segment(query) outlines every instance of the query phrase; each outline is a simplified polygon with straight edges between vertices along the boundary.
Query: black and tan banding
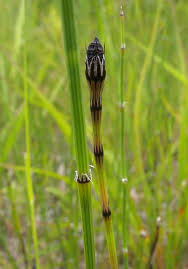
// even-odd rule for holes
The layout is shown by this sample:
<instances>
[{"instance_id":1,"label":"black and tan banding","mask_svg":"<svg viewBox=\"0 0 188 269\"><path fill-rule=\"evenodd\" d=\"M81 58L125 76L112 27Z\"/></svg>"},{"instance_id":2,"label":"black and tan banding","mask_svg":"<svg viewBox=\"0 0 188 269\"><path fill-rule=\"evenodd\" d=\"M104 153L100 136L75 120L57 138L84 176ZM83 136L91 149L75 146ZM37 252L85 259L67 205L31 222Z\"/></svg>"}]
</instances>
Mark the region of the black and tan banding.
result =
<instances>
[{"instance_id":1,"label":"black and tan banding","mask_svg":"<svg viewBox=\"0 0 188 269\"><path fill-rule=\"evenodd\" d=\"M96 164L97 165L98 165L102 166L103 162L103 158L104 154L103 152L103 148L102 144L97 145L96 143L94 146L94 153Z\"/></svg>"},{"instance_id":2,"label":"black and tan banding","mask_svg":"<svg viewBox=\"0 0 188 269\"><path fill-rule=\"evenodd\" d=\"M93 124L99 123L101 122L102 106L102 102L101 97L97 99L91 98L90 99L90 108L92 120Z\"/></svg>"},{"instance_id":3,"label":"black and tan banding","mask_svg":"<svg viewBox=\"0 0 188 269\"><path fill-rule=\"evenodd\" d=\"M110 219L111 213L109 206L107 190L105 182L104 170L103 165L103 156L104 158L103 146L101 142L101 132L100 132L102 112L102 94L104 82L106 76L105 63L104 51L102 46L96 37L93 42L92 41L88 47L86 58L86 77L90 90L90 107L93 129L94 151L96 166L98 173L100 189L101 194L102 206L102 214L105 220Z\"/></svg>"},{"instance_id":4,"label":"black and tan banding","mask_svg":"<svg viewBox=\"0 0 188 269\"><path fill-rule=\"evenodd\" d=\"M104 51L102 46L99 41L97 37L89 44L87 51L86 60L85 65L86 63L86 70L85 75L86 73L86 78L89 84L91 89L100 88L102 88L101 84L102 85L106 75L105 64L105 60Z\"/></svg>"},{"instance_id":5,"label":"black and tan banding","mask_svg":"<svg viewBox=\"0 0 188 269\"><path fill-rule=\"evenodd\" d=\"M106 208L103 209L102 214L105 219L109 218L111 216L111 212L109 208L109 206L106 210Z\"/></svg>"},{"instance_id":6,"label":"black and tan banding","mask_svg":"<svg viewBox=\"0 0 188 269\"><path fill-rule=\"evenodd\" d=\"M106 181L105 173L104 168L104 156L100 127L101 129L102 106L102 96L104 81L106 76L105 63L104 51L102 46L97 38L95 38L88 47L85 65L86 63L86 77L90 90L90 107L93 129L93 133L94 155L95 159L97 176L99 185L101 199L102 205L102 214L104 221L107 234L107 239L110 257L111 263L113 269L117 269L118 267L115 245L112 222L111 213L109 206L109 202Z\"/></svg>"},{"instance_id":7,"label":"black and tan banding","mask_svg":"<svg viewBox=\"0 0 188 269\"><path fill-rule=\"evenodd\" d=\"M78 175L77 182L82 184L89 183L91 180L89 176L84 174L80 176L79 177Z\"/></svg>"}]
</instances>

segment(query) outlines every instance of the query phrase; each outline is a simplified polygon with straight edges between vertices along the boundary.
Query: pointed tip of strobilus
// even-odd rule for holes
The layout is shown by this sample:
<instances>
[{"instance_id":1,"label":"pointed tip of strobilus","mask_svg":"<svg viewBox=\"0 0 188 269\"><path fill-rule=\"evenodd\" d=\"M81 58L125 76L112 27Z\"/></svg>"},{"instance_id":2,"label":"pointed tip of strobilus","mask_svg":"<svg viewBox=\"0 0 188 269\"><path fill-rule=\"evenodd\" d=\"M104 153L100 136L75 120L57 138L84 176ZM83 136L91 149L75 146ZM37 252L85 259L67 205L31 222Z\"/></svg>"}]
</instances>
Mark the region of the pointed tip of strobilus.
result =
<instances>
[{"instance_id":1,"label":"pointed tip of strobilus","mask_svg":"<svg viewBox=\"0 0 188 269\"><path fill-rule=\"evenodd\" d=\"M93 42L98 43L100 44L99 39L96 37L95 37Z\"/></svg>"},{"instance_id":2,"label":"pointed tip of strobilus","mask_svg":"<svg viewBox=\"0 0 188 269\"><path fill-rule=\"evenodd\" d=\"M96 36L93 41L89 44L86 55L86 78L89 82L91 85L91 81L97 82L100 81L102 82L105 78L106 74L105 65L105 61L104 50L98 38Z\"/></svg>"}]
</instances>

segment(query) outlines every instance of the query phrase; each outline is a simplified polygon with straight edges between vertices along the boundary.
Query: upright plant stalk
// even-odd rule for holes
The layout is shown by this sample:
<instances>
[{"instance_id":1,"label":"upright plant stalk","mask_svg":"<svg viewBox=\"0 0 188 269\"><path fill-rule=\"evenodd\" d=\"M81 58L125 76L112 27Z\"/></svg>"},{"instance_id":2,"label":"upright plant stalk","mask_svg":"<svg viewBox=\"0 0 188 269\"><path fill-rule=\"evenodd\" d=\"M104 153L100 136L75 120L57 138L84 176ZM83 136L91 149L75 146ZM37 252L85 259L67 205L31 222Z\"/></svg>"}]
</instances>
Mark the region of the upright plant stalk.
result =
<instances>
[{"instance_id":1,"label":"upright plant stalk","mask_svg":"<svg viewBox=\"0 0 188 269\"><path fill-rule=\"evenodd\" d=\"M91 180L89 172L89 167L88 154L86 140L85 126L82 103L82 99L80 79L78 59L77 52L76 35L74 18L73 5L72 0L61 0L62 8L62 21L64 36L65 51L67 63L67 67L69 80L69 84L71 96L73 127L75 143L76 154L77 168L76 179L78 184L78 188L80 200L81 208L83 230L84 244L85 255L86 269L95 269L95 251L94 246L93 223L92 217L91 198Z\"/></svg>"},{"instance_id":2,"label":"upright plant stalk","mask_svg":"<svg viewBox=\"0 0 188 269\"><path fill-rule=\"evenodd\" d=\"M154 239L152 243L150 253L148 265L148 269L153 269L154 258L156 253L156 250L159 239L160 225L161 219L162 218L158 217L156 223L156 227Z\"/></svg>"},{"instance_id":3,"label":"upright plant stalk","mask_svg":"<svg viewBox=\"0 0 188 269\"><path fill-rule=\"evenodd\" d=\"M27 46L28 20L28 1L26 0L24 2L24 16L25 14L24 21L24 102L25 100L24 107L25 123L26 155L25 161L26 173L27 189L29 205L30 216L32 233L33 242L35 255L35 263L36 269L40 268L39 258L38 243L37 232L35 220L34 196L31 174L31 169L30 148L30 140L29 111L28 98L29 96L27 78L28 74L27 73Z\"/></svg>"},{"instance_id":4,"label":"upright plant stalk","mask_svg":"<svg viewBox=\"0 0 188 269\"><path fill-rule=\"evenodd\" d=\"M121 143L120 147L121 157L121 175L123 187L123 196L122 203L123 201L122 212L122 225L123 245L124 266L125 269L129 268L128 267L128 257L127 236L127 177L126 173L125 156L125 113L124 108L125 110L124 93L124 81L125 67L124 69L125 63L124 65L125 59L125 31L124 27L125 23L124 14L122 7L121 6L120 14L121 34L121 45L120 62L121 66L120 67L120 105L121 111L120 115L121 121Z\"/></svg>"},{"instance_id":5,"label":"upright plant stalk","mask_svg":"<svg viewBox=\"0 0 188 269\"><path fill-rule=\"evenodd\" d=\"M117 259L115 243L113 229L111 213L109 206L109 203L105 175L103 163L103 147L102 145L100 127L101 129L102 104L102 94L103 86L106 74L105 65L105 60L103 48L99 41L97 37L88 47L86 59L86 78L88 82L90 90L90 107L93 129L94 151L96 166L97 175L99 183L100 189L100 193L102 204L102 213L104 220L106 232L106 236L109 253L110 259L111 268L115 269L118 268L118 264Z\"/></svg>"}]
</instances>

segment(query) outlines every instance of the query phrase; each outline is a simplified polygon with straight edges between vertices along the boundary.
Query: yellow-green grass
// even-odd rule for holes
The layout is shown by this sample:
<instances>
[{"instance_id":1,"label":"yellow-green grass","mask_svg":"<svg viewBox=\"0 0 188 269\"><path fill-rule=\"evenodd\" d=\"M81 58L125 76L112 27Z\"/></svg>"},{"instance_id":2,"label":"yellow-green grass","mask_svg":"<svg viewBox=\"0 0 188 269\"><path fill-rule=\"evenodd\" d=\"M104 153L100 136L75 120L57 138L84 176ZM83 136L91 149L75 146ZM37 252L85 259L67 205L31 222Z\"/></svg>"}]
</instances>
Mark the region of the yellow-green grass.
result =
<instances>
[{"instance_id":1,"label":"yellow-green grass","mask_svg":"<svg viewBox=\"0 0 188 269\"><path fill-rule=\"evenodd\" d=\"M120 111L119 107L120 53L120 24L119 15L120 5L123 4L126 15L125 36L126 43L125 64L125 94L124 98L127 102L125 128L125 154L130 195L128 206L129 213L128 232L129 265L133 268L144 268L148 263L150 248L155 233L156 217L161 216L161 229L154 264L156 268L185 268L186 263L188 231L187 202L188 191L187 186L187 131L188 87L186 62L188 50L187 21L188 11L187 1L163 1L156 31L157 35L151 51L151 43L159 1L138 0L134 1L81 1L73 1L74 5L78 45L81 85L86 123L88 147L92 150L92 129L89 110L89 93L84 73L85 49L87 44L97 35L102 44L105 43L107 75L103 95L102 135L105 152L105 159L104 163L108 186L111 207L116 216L113 220L119 267L123 269L122 238L122 187L120 169ZM60 6L60 1L35 0L31 2L29 41L27 45L28 65L28 73L24 75L23 56L23 35L22 0L0 1L1 14L0 21L1 28L0 35L0 107L1 111L0 126L0 160L1 164L0 199L0 246L0 268L23 268L24 256L20 248L20 240L11 215L12 206L8 183L11 177L14 188L14 202L22 230L28 261L33 262L34 252L30 229L31 222L28 213L24 157L25 151L24 95L23 80L27 80L30 93L29 100L29 115L31 162L31 171L35 202L35 217L38 234L39 253L41 268L84 268L84 250L81 232L82 228L78 197L74 180L75 172L75 149L72 136L72 115L65 61L66 55L62 36ZM99 190L93 175L92 196L96 258L97 268L106 269L108 262L108 255L104 235L104 228L101 223ZM151 52L150 62L144 73L144 80L139 91L140 79L146 59ZM92 155L89 156L89 164L93 163ZM135 110L136 103L140 110ZM141 91L141 99L137 99ZM139 140L139 148L135 147Z\"/></svg>"}]
</instances>

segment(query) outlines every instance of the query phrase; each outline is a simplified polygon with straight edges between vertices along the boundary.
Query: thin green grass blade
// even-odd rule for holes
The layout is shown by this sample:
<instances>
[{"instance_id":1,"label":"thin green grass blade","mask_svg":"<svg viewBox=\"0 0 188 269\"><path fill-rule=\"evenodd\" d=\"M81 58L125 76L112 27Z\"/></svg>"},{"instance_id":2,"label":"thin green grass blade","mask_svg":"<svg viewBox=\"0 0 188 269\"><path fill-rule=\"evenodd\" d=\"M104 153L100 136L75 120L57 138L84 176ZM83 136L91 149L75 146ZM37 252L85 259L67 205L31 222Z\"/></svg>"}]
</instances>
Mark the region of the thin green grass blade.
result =
<instances>
[{"instance_id":1,"label":"thin green grass blade","mask_svg":"<svg viewBox=\"0 0 188 269\"><path fill-rule=\"evenodd\" d=\"M158 55L153 53L152 56L155 62L158 64L162 65L163 68L170 74L175 78L181 82L183 84L188 85L188 80L185 75L174 67L168 62L166 61ZM130 33L126 33L127 39L128 39L133 42L136 46L146 53L148 53L147 52L149 48L147 47L138 40Z\"/></svg>"},{"instance_id":2,"label":"thin green grass blade","mask_svg":"<svg viewBox=\"0 0 188 269\"><path fill-rule=\"evenodd\" d=\"M24 3L24 100L25 104L24 105L25 127L25 132L26 154L25 161L26 173L27 189L30 213L30 217L32 233L35 257L35 263L36 269L40 269L39 257L38 244L37 232L35 218L34 198L33 185L31 175L31 169L30 148L30 142L29 111L29 107L28 102L29 96L29 92L27 80L28 70L27 49L27 39L28 35L27 34L29 30L28 25L28 5L27 0L25 0Z\"/></svg>"},{"instance_id":3,"label":"thin green grass blade","mask_svg":"<svg viewBox=\"0 0 188 269\"><path fill-rule=\"evenodd\" d=\"M14 54L15 62L17 58L21 47L23 33L24 21L24 0L21 0L20 3L17 19L15 24L14 39Z\"/></svg>"},{"instance_id":4,"label":"thin green grass blade","mask_svg":"<svg viewBox=\"0 0 188 269\"><path fill-rule=\"evenodd\" d=\"M0 162L4 162L8 156L8 155L12 148L15 143L17 137L19 133L22 126L23 126L24 118L24 109L22 109L18 115L16 117L13 122L14 124L9 133L6 139L1 153Z\"/></svg>"},{"instance_id":5,"label":"thin green grass blade","mask_svg":"<svg viewBox=\"0 0 188 269\"><path fill-rule=\"evenodd\" d=\"M140 75L137 88L136 90L136 94L134 108L134 125L135 145L135 159L137 167L137 172L142 175L143 171L142 155L141 148L140 126L141 120L140 116L141 116L141 110L142 98L142 90L147 73L149 67L151 62L152 57L153 49L156 39L158 31L158 27L160 19L161 12L163 4L163 0L159 0L157 4L156 16L155 17L154 24L152 30L151 38L150 42L144 62Z\"/></svg>"},{"instance_id":6,"label":"thin green grass blade","mask_svg":"<svg viewBox=\"0 0 188 269\"><path fill-rule=\"evenodd\" d=\"M73 184L67 176L63 176L53 171L46 170L41 168L31 167L31 172L37 175L45 176L48 177L52 177L52 178L64 181L65 183L73 187L75 186ZM25 166L17 165L6 163L0 163L0 166L1 168L9 170L10 169L14 170L15 172L17 171L21 171L25 172L26 168Z\"/></svg>"},{"instance_id":7,"label":"thin green grass blade","mask_svg":"<svg viewBox=\"0 0 188 269\"><path fill-rule=\"evenodd\" d=\"M22 79L26 80L26 81L32 92L31 97L30 95L29 102L36 104L35 103L33 99L33 95L37 97L41 101L40 106L41 106L46 110L47 110L49 114L50 114L57 124L61 130L64 135L67 142L70 143L70 136L71 130L66 118L64 114L57 109L53 104L38 88L35 82L26 75L20 67L15 64L15 62L6 55L5 55L7 60L12 64L13 64L17 72L18 72ZM37 103L38 105L40 104L38 103Z\"/></svg>"}]
</instances>

